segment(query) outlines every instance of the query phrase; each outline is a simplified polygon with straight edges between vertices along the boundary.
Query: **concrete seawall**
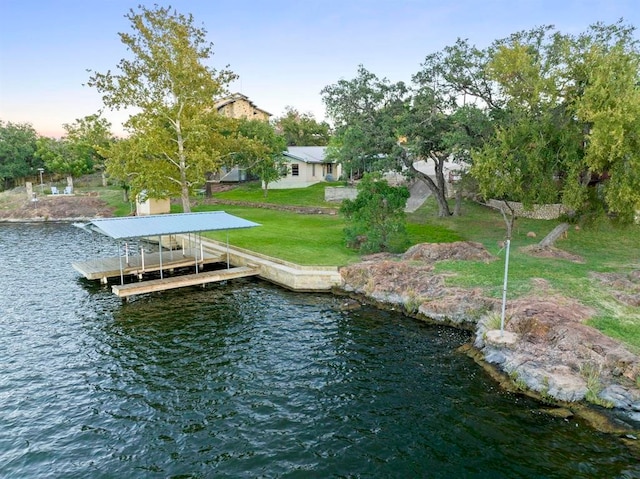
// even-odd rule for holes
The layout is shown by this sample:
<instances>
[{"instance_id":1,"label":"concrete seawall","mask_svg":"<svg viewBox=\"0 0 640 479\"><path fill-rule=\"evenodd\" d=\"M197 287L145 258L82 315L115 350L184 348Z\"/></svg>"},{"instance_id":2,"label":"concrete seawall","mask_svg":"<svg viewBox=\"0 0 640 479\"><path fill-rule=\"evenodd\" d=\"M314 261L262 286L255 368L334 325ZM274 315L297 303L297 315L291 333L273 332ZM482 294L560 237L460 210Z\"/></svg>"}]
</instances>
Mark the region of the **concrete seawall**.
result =
<instances>
[{"instance_id":1,"label":"concrete seawall","mask_svg":"<svg viewBox=\"0 0 640 479\"><path fill-rule=\"evenodd\" d=\"M333 288L342 284L342 279L337 267L329 266L304 266L271 257L206 238L202 238L202 244L205 251L214 254L228 255L228 262L235 267L244 266L259 267L260 271L258 275L261 278L291 290L302 292L330 292ZM180 241L180 234L176 239Z\"/></svg>"}]
</instances>

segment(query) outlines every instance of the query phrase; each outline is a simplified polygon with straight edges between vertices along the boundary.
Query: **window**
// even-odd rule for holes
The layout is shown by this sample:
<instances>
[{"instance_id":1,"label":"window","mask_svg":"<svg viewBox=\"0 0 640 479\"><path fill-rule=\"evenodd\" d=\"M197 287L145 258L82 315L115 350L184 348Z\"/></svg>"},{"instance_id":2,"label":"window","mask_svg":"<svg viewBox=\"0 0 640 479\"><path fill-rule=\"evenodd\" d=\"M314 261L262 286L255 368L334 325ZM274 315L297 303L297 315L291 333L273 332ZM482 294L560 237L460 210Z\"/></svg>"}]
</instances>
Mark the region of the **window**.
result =
<instances>
[{"instance_id":1,"label":"window","mask_svg":"<svg viewBox=\"0 0 640 479\"><path fill-rule=\"evenodd\" d=\"M291 172L292 176L299 176L299 165L297 164L292 164L291 167Z\"/></svg>"},{"instance_id":2,"label":"window","mask_svg":"<svg viewBox=\"0 0 640 479\"><path fill-rule=\"evenodd\" d=\"M333 165L332 163L328 163L327 162L326 167L327 174L332 174L333 172Z\"/></svg>"},{"instance_id":3,"label":"window","mask_svg":"<svg viewBox=\"0 0 640 479\"><path fill-rule=\"evenodd\" d=\"M316 175L316 165L314 164L310 165L312 166L312 177L315 177Z\"/></svg>"}]
</instances>

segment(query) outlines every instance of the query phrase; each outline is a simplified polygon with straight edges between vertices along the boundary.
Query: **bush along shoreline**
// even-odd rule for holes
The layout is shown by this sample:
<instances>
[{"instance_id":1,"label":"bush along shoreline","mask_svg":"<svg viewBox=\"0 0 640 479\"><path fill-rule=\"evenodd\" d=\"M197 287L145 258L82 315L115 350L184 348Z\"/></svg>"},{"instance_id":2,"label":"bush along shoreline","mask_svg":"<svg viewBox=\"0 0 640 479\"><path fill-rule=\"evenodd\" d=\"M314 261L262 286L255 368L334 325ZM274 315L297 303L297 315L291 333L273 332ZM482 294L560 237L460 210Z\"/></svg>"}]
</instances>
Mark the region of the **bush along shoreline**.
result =
<instances>
[{"instance_id":1,"label":"bush along shoreline","mask_svg":"<svg viewBox=\"0 0 640 479\"><path fill-rule=\"evenodd\" d=\"M595 312L575 300L554 293L553 289L544 279L534 279L537 293L507 302L507 319L504 330L500 331L501 301L484 295L480 288L471 289L445 286L446 275L434 272L435 263L442 260L458 260L488 262L496 260L479 242L457 242L443 244L419 244L400 255L378 254L365 257L362 262L340 268L343 281L340 293L383 308L400 310L411 317L466 329L473 332L473 342L461 349L484 365L508 389L532 395L543 402L562 407L565 415L578 414L588 419L597 429L621 434L640 451L640 441L634 439L640 436L640 358L623 344L583 323Z\"/></svg>"}]
</instances>

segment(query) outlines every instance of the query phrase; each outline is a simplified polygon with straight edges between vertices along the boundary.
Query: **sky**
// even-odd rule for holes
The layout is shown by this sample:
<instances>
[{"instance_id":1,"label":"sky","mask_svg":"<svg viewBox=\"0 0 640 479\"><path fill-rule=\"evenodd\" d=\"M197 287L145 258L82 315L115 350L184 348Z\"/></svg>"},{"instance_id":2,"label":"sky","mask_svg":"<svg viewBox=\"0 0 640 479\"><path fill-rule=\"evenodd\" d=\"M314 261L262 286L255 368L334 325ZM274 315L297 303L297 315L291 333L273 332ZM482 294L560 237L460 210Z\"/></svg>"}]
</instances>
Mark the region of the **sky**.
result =
<instances>
[{"instance_id":1,"label":"sky","mask_svg":"<svg viewBox=\"0 0 640 479\"><path fill-rule=\"evenodd\" d=\"M0 120L5 122L30 123L40 135L60 137L64 132L62 125L99 111L103 107L99 92L86 85L91 71L103 73L109 70L116 72L118 62L129 55L117 33L132 31L126 14L140 4L171 6L181 13L193 14L196 26L205 27L215 52L208 65L219 70L228 67L240 77L229 88L248 96L257 106L276 116L282 116L287 106L313 114L317 120L325 120L325 111L320 92L325 86L355 78L359 64L379 76L394 81L410 81L427 55L438 51L462 38L481 48L512 33L551 24L564 34L580 34L596 21L611 24L622 18L627 23L640 28L640 0L263 0L175 0L170 3L160 0L0 0ZM107 111L103 115L112 123L114 133L122 135L122 124L128 113Z\"/></svg>"}]
</instances>

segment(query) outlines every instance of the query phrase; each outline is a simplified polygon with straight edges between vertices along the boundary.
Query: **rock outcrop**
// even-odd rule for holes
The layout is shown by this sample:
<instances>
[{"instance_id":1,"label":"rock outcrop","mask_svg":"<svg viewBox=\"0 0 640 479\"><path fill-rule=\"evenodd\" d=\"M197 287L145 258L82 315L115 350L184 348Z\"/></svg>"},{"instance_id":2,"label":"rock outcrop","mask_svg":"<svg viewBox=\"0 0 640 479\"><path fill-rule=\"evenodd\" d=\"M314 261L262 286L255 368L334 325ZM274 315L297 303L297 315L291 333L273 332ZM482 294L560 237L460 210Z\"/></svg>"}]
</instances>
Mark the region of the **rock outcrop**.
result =
<instances>
[{"instance_id":1,"label":"rock outcrop","mask_svg":"<svg viewBox=\"0 0 640 479\"><path fill-rule=\"evenodd\" d=\"M458 242L447 244L423 244L414 246L403 255L378 254L364 258L363 262L342 268L343 290L361 295L376 303L402 309L412 316L475 330L474 346L486 361L509 376L518 387L536 392L543 397L568 402L585 400L589 402L626 411L634 420L640 420L640 359L621 343L583 323L595 314L593 310L573 299L557 295L544 279L534 278L536 294L508 302L506 324L503 331L499 331L501 302L485 296L483 290L446 287L444 274L434 272L435 261L456 260L489 262L496 259L480 243ZM611 282L617 285L621 297L633 305L640 291L640 271L624 277L594 276L596 280Z\"/></svg>"}]
</instances>

